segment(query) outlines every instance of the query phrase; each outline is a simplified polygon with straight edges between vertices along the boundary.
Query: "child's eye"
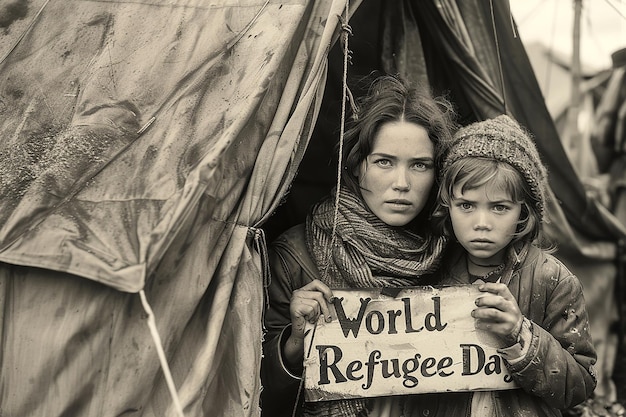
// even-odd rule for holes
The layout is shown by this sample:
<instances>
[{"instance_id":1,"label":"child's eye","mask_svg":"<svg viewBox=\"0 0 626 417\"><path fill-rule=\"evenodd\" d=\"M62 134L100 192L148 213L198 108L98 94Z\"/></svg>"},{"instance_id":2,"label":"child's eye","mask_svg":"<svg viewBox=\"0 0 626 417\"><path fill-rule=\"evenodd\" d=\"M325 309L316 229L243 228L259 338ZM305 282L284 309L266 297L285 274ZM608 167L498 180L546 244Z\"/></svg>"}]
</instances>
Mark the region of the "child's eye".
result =
<instances>
[{"instance_id":1,"label":"child's eye","mask_svg":"<svg viewBox=\"0 0 626 417\"><path fill-rule=\"evenodd\" d=\"M493 207L493 208L495 212L500 212L498 213L505 212L510 209L509 208L508 206L502 204L498 204Z\"/></svg>"},{"instance_id":2,"label":"child's eye","mask_svg":"<svg viewBox=\"0 0 626 417\"><path fill-rule=\"evenodd\" d=\"M456 206L457 207L463 211L468 211L472 209L473 205L470 203L462 201L460 201L455 204Z\"/></svg>"}]
</instances>

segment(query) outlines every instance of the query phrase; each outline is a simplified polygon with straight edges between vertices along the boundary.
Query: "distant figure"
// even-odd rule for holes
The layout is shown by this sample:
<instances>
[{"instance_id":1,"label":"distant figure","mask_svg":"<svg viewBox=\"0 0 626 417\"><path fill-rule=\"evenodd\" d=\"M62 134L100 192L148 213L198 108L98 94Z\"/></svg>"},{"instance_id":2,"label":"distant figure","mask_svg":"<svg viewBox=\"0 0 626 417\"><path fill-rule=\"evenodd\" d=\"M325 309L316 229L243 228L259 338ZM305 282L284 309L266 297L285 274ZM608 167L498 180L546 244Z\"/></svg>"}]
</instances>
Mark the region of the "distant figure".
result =
<instances>
[{"instance_id":1,"label":"distant figure","mask_svg":"<svg viewBox=\"0 0 626 417\"><path fill-rule=\"evenodd\" d=\"M626 47L615 52L611 55L613 69L605 91L598 105L591 135L591 142L598 164L599 172L609 174L608 192L610 200L609 208L618 220L626 227ZM616 329L611 329L606 345L607 368L603 372L607 374L603 384L599 383L596 394L609 404L614 414L619 416L626 415L626 409L619 403L626 400L626 365L623 360L624 340L619 341ZM617 298L617 308L623 309L624 299ZM623 282L624 277L617 276L617 280ZM620 246L623 250L625 242L621 242ZM617 262L623 262L623 253L622 259Z\"/></svg>"},{"instance_id":2,"label":"distant figure","mask_svg":"<svg viewBox=\"0 0 626 417\"><path fill-rule=\"evenodd\" d=\"M613 70L605 92L598 105L596 112L595 121L591 137L592 146L598 162L599 172L610 173L609 190L611 201L610 209L621 222L626 226L626 48L617 51L612 54Z\"/></svg>"}]
</instances>

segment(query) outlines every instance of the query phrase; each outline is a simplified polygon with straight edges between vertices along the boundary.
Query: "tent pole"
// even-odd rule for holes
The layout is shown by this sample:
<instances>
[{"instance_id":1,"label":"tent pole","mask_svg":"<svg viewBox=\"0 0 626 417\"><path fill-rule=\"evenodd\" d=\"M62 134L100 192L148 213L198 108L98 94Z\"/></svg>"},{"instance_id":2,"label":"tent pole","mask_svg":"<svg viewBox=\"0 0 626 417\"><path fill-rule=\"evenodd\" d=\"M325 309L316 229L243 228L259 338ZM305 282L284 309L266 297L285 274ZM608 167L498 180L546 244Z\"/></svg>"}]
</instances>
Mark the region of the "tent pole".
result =
<instances>
[{"instance_id":1,"label":"tent pole","mask_svg":"<svg viewBox=\"0 0 626 417\"><path fill-rule=\"evenodd\" d=\"M571 90L570 105L568 106L566 135L564 135L564 145L570 156L577 159L580 153L580 132L578 126L578 119L580 111L580 95L581 73L580 50L582 0L573 0L574 4L573 39L573 44L571 68Z\"/></svg>"}]
</instances>

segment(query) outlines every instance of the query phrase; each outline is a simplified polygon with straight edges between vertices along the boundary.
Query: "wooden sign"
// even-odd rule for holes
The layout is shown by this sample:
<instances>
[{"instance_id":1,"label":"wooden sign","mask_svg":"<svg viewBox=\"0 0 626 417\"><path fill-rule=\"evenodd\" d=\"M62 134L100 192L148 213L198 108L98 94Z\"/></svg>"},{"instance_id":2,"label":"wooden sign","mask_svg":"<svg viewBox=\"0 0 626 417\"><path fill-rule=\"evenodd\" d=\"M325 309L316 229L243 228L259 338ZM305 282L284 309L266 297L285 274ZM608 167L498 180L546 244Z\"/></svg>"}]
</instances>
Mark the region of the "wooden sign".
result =
<instances>
[{"instance_id":1,"label":"wooden sign","mask_svg":"<svg viewBox=\"0 0 626 417\"><path fill-rule=\"evenodd\" d=\"M332 321L328 323L321 317L317 325L311 325L305 340L305 400L312 401L450 391L504 390L517 387L508 373L503 360L496 351L500 343L496 337L486 332L475 329L471 312L475 307L475 299L485 294L472 285L444 287L417 287L396 289L397 294L388 295L388 289L333 290L336 299L332 307Z\"/></svg>"}]
</instances>

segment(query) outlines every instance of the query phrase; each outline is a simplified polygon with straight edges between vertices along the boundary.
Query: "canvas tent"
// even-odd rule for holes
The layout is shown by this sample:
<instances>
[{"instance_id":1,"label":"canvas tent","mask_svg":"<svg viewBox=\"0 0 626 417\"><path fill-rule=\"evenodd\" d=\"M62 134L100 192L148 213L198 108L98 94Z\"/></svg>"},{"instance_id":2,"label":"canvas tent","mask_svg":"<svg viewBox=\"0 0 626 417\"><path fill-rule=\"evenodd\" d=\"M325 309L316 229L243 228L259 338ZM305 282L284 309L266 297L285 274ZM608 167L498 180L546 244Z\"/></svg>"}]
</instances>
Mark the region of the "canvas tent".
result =
<instances>
[{"instance_id":1,"label":"canvas tent","mask_svg":"<svg viewBox=\"0 0 626 417\"><path fill-rule=\"evenodd\" d=\"M599 173L598 162L592 150L590 136L595 125L594 114L596 109L607 86L611 73L610 69L594 69L581 62L579 93L579 103L577 107L578 119L576 131L572 131L572 125L568 116L572 100L572 72L570 58L552 50L539 42L533 42L525 45L525 49L534 70L548 110L555 123L561 141L570 160L583 184L588 184L590 189L596 189L600 192L606 193L606 186L607 178ZM606 206L611 206L604 194L601 199Z\"/></svg>"},{"instance_id":2,"label":"canvas tent","mask_svg":"<svg viewBox=\"0 0 626 417\"><path fill-rule=\"evenodd\" d=\"M307 181L307 166L324 167L314 155L332 155L324 143L332 142L337 74L336 46L346 1L271 0L161 1L14 0L2 4L0 46L0 277L0 414L11 416L175 416L178 403L186 416L258 416L264 286L269 278L264 260L265 231L274 233L294 219L280 220ZM490 117L508 111L535 134L541 153L550 167L555 231L569 252L611 266L615 241L623 231L583 190L565 156L519 39L513 36L507 2L459 1L349 1L354 49L353 75L373 69L397 72L429 82L435 90L449 92L466 121ZM169 369L177 394L174 400L167 386ZM150 332L148 317L154 317L159 338Z\"/></svg>"}]
</instances>

